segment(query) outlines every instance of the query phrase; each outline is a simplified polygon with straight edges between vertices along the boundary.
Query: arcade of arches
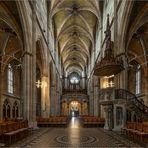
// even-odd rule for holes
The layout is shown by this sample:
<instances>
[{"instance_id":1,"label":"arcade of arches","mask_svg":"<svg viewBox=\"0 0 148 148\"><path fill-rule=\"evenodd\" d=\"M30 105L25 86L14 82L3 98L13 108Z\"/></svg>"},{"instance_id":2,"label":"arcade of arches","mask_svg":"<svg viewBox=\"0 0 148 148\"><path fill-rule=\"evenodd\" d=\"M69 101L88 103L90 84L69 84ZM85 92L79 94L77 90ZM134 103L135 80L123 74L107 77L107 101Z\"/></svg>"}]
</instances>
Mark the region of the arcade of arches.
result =
<instances>
[{"instance_id":1,"label":"arcade of arches","mask_svg":"<svg viewBox=\"0 0 148 148\"><path fill-rule=\"evenodd\" d=\"M18 122L17 120L27 121L28 126L34 129L38 128L38 119L47 119L53 117L63 117L68 118L68 123L71 117L80 120L85 117L104 119L104 127L100 129L105 132L110 132L110 134L116 134L113 132L120 131L129 123L145 123L145 127L148 122L148 2L135 0L1 0L0 3L0 124L10 121ZM122 68L118 73L112 73L119 64L117 61L112 65L112 61L104 61L104 56L120 60ZM146 137L142 142L146 144L148 136L148 125ZM106 64L113 66L111 69L107 68ZM127 136L131 135L127 131ZM99 74L95 73L96 69ZM94 137L89 137L90 140ZM111 55L108 54L110 51Z\"/></svg>"}]
</instances>

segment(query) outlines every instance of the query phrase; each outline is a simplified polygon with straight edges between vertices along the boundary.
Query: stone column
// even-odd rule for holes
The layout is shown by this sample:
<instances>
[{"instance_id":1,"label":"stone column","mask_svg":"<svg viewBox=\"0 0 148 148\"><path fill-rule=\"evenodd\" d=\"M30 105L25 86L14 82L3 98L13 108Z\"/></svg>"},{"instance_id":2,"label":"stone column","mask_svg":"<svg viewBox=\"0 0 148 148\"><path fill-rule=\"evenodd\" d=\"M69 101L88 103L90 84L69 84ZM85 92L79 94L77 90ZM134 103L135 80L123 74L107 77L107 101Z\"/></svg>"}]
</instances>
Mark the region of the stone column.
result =
<instances>
[{"instance_id":1,"label":"stone column","mask_svg":"<svg viewBox=\"0 0 148 148\"><path fill-rule=\"evenodd\" d=\"M122 78L120 82L121 83L122 81L122 84L120 84L120 88L123 88L127 90L128 88L128 63L126 61L127 56L126 58L124 55L123 59L125 67L125 69L122 73L121 78Z\"/></svg>"},{"instance_id":2,"label":"stone column","mask_svg":"<svg viewBox=\"0 0 148 148\"><path fill-rule=\"evenodd\" d=\"M99 81L98 83L98 77L94 76L94 116L98 116L99 108L98 98L99 84L98 85Z\"/></svg>"},{"instance_id":3,"label":"stone column","mask_svg":"<svg viewBox=\"0 0 148 148\"><path fill-rule=\"evenodd\" d=\"M53 116L55 115L55 107L54 103L55 95L55 85L52 85L51 88L50 92L51 96L50 103L51 101L51 108L50 106L51 111L50 109L50 115Z\"/></svg>"},{"instance_id":4,"label":"stone column","mask_svg":"<svg viewBox=\"0 0 148 148\"><path fill-rule=\"evenodd\" d=\"M108 106L104 106L105 118L105 122L104 129L109 130L109 126L108 121L109 123L108 118Z\"/></svg>"},{"instance_id":5,"label":"stone column","mask_svg":"<svg viewBox=\"0 0 148 148\"><path fill-rule=\"evenodd\" d=\"M66 89L67 89L67 78L65 76L63 79L63 88Z\"/></svg>"},{"instance_id":6,"label":"stone column","mask_svg":"<svg viewBox=\"0 0 148 148\"><path fill-rule=\"evenodd\" d=\"M58 80L57 73L55 78L56 80L55 79L56 83L55 88L54 94L55 92L54 97L54 107L55 105L54 110L54 114L56 117L58 110L58 92L59 94L58 89Z\"/></svg>"},{"instance_id":7,"label":"stone column","mask_svg":"<svg viewBox=\"0 0 148 148\"><path fill-rule=\"evenodd\" d=\"M37 126L36 117L36 101L37 103L36 96L36 24L37 26L36 20L37 22L36 17L36 1L33 1L32 16L32 61L31 66L32 64L32 70L31 68L32 72L32 80L31 78L32 82L32 106L31 104L32 110L32 118L33 124L31 124L35 127Z\"/></svg>"},{"instance_id":8,"label":"stone column","mask_svg":"<svg viewBox=\"0 0 148 148\"><path fill-rule=\"evenodd\" d=\"M104 129L108 130L112 130L113 119L112 110L112 106L111 105L107 105L104 107L105 115L105 122Z\"/></svg>"},{"instance_id":9,"label":"stone column","mask_svg":"<svg viewBox=\"0 0 148 148\"><path fill-rule=\"evenodd\" d=\"M2 116L3 110L3 106L2 101L3 103L2 98L3 100L2 93L3 81L3 77L2 66L1 68L2 64L0 63L0 121L2 121L3 116L2 118L3 114ZM2 60L2 58L0 58L0 62Z\"/></svg>"},{"instance_id":10,"label":"stone column","mask_svg":"<svg viewBox=\"0 0 148 148\"><path fill-rule=\"evenodd\" d=\"M61 89L60 88L62 81L60 78L60 76L58 76L58 84L57 88L58 86L57 95L57 115L60 115L61 111L60 113L61 109Z\"/></svg>"},{"instance_id":11,"label":"stone column","mask_svg":"<svg viewBox=\"0 0 148 148\"><path fill-rule=\"evenodd\" d=\"M61 113L61 97L60 92L59 90L58 97L58 110L57 114L60 115Z\"/></svg>"},{"instance_id":12,"label":"stone column","mask_svg":"<svg viewBox=\"0 0 148 148\"><path fill-rule=\"evenodd\" d=\"M92 78L90 78L90 81L88 85L89 97L89 113L90 115L94 115L94 98L93 93L94 95L93 85Z\"/></svg>"},{"instance_id":13,"label":"stone column","mask_svg":"<svg viewBox=\"0 0 148 148\"><path fill-rule=\"evenodd\" d=\"M58 97L57 88L55 88L54 101L54 116L58 115L57 114L58 104Z\"/></svg>"},{"instance_id":14,"label":"stone column","mask_svg":"<svg viewBox=\"0 0 148 148\"><path fill-rule=\"evenodd\" d=\"M82 89L85 89L86 87L86 83L85 76L83 76L82 79Z\"/></svg>"},{"instance_id":15,"label":"stone column","mask_svg":"<svg viewBox=\"0 0 148 148\"><path fill-rule=\"evenodd\" d=\"M58 89L57 94L57 96L56 101L57 99L56 104L56 115L60 115L60 106L61 108L60 101L60 94Z\"/></svg>"},{"instance_id":16,"label":"stone column","mask_svg":"<svg viewBox=\"0 0 148 148\"><path fill-rule=\"evenodd\" d=\"M48 77L44 76L42 76L41 81L42 84L41 89L41 113L42 117L47 117L45 118L49 117L50 110L50 106L49 93L49 81Z\"/></svg>"},{"instance_id":17,"label":"stone column","mask_svg":"<svg viewBox=\"0 0 148 148\"><path fill-rule=\"evenodd\" d=\"M32 34L30 34L28 35L28 43L25 44L25 51L23 59L23 104L24 108L23 109L23 113L24 119L27 119L29 124L29 126L31 126L35 128L37 126L36 117L36 22L35 5L35 0L34 3L32 11ZM31 36L32 38L29 37ZM31 39L31 42L29 42L30 41ZM32 48L32 53L31 51Z\"/></svg>"},{"instance_id":18,"label":"stone column","mask_svg":"<svg viewBox=\"0 0 148 148\"><path fill-rule=\"evenodd\" d=\"M69 78L65 77L66 85L66 89L68 89L68 79Z\"/></svg>"},{"instance_id":19,"label":"stone column","mask_svg":"<svg viewBox=\"0 0 148 148\"><path fill-rule=\"evenodd\" d=\"M91 91L90 94L89 98L90 96L89 101L89 109L90 115L92 115L93 117L94 113L94 104L93 91Z\"/></svg>"},{"instance_id":20,"label":"stone column","mask_svg":"<svg viewBox=\"0 0 148 148\"><path fill-rule=\"evenodd\" d=\"M58 98L57 94L58 90L58 83L57 85L58 80L56 70L54 66L53 69L53 73L52 80L51 95L51 109L52 113L51 111L52 116L55 116L57 113L57 102Z\"/></svg>"},{"instance_id":21,"label":"stone column","mask_svg":"<svg viewBox=\"0 0 148 148\"><path fill-rule=\"evenodd\" d=\"M23 96L22 94L23 98L23 102L22 102L24 107L23 110L23 115L24 119L27 119L29 123L32 122L33 122L32 115L33 115L32 104L32 85L31 81L32 83L31 78L32 80L31 73L32 75L31 70L32 69L31 64L32 54L28 52L26 52L23 59Z\"/></svg>"}]
</instances>

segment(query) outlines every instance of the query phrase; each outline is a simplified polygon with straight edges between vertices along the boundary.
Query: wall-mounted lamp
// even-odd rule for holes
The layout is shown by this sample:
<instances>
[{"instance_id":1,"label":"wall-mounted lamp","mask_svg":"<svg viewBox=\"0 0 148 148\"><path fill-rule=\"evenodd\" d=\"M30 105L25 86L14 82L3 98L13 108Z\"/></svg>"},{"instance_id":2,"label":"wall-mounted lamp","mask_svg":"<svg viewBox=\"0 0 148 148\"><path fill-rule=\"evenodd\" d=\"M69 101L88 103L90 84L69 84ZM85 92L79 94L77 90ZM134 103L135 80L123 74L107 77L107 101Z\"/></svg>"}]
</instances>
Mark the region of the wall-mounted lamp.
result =
<instances>
[{"instance_id":1,"label":"wall-mounted lamp","mask_svg":"<svg viewBox=\"0 0 148 148\"><path fill-rule=\"evenodd\" d=\"M44 81L41 82L39 79L36 83L37 88L41 87L42 88L43 88L47 87L47 83Z\"/></svg>"}]
</instances>

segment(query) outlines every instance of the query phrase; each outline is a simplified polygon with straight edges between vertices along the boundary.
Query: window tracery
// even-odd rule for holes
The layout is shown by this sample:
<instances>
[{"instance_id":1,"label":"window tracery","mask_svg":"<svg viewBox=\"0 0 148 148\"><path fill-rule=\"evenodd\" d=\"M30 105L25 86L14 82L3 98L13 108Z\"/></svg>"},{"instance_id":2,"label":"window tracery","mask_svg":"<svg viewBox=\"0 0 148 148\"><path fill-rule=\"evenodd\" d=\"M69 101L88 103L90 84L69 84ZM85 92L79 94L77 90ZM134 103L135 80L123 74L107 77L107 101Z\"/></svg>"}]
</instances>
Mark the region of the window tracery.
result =
<instances>
[{"instance_id":1,"label":"window tracery","mask_svg":"<svg viewBox=\"0 0 148 148\"><path fill-rule=\"evenodd\" d=\"M10 63L8 66L8 78L7 76L8 84L8 93L9 93L13 94L14 88L13 84L14 82L13 73L13 69Z\"/></svg>"}]
</instances>

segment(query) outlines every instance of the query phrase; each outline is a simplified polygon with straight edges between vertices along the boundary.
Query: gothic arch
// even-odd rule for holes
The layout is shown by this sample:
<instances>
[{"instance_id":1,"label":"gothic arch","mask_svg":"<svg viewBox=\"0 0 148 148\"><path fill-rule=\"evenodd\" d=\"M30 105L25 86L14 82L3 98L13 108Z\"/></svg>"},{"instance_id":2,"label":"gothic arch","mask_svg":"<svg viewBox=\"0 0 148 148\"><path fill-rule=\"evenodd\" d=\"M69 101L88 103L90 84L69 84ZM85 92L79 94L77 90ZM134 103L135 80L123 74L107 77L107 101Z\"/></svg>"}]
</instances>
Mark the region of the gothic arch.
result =
<instances>
[{"instance_id":1,"label":"gothic arch","mask_svg":"<svg viewBox=\"0 0 148 148\"><path fill-rule=\"evenodd\" d=\"M18 9L21 20L23 35L24 36L23 41L23 45L24 51L29 52L30 54L31 50L30 52L31 48L31 41L32 41L31 39L30 32L27 30L32 28L31 27L29 23L29 17L27 13L28 11L27 7L25 6L25 2L23 1L18 1L16 2Z\"/></svg>"},{"instance_id":2,"label":"gothic arch","mask_svg":"<svg viewBox=\"0 0 148 148\"><path fill-rule=\"evenodd\" d=\"M12 109L12 117L14 118L18 118L19 117L19 113L20 107L18 102L16 100L13 104Z\"/></svg>"},{"instance_id":3,"label":"gothic arch","mask_svg":"<svg viewBox=\"0 0 148 148\"><path fill-rule=\"evenodd\" d=\"M126 38L128 23L129 25L130 14L132 10L133 2L128 0L126 0L125 7L126 8L123 13L121 23L122 21L121 25L122 24L119 30L121 30L120 33L121 34L122 34L120 39L119 42L120 44L121 42L119 49L121 49L121 52L125 52L126 48L126 41L125 43Z\"/></svg>"},{"instance_id":4,"label":"gothic arch","mask_svg":"<svg viewBox=\"0 0 148 148\"><path fill-rule=\"evenodd\" d=\"M147 18L148 3L146 4L142 7L143 8L139 10L141 10L138 14L133 22L132 21L131 27L128 34L127 39L128 39L127 42L127 47L128 45L128 44L130 41L133 35L138 29L139 28L147 22L148 22L148 18L147 20L148 16Z\"/></svg>"},{"instance_id":5,"label":"gothic arch","mask_svg":"<svg viewBox=\"0 0 148 148\"><path fill-rule=\"evenodd\" d=\"M11 110L12 106L10 101L8 100L10 99L5 99L3 103L3 119L11 118Z\"/></svg>"}]
</instances>

